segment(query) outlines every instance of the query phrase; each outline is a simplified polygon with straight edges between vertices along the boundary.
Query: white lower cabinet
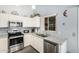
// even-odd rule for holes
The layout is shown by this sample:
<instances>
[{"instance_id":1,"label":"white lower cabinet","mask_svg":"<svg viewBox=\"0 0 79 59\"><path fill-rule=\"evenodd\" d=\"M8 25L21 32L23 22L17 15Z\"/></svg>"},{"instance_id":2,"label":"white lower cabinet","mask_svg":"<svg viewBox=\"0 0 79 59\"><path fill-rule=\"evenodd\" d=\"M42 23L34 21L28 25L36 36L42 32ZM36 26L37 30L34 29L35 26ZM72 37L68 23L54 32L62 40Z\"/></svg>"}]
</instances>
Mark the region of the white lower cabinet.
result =
<instances>
[{"instance_id":1,"label":"white lower cabinet","mask_svg":"<svg viewBox=\"0 0 79 59\"><path fill-rule=\"evenodd\" d=\"M31 45L32 39L33 39L31 34L24 34L24 47L29 46L27 45Z\"/></svg>"},{"instance_id":2,"label":"white lower cabinet","mask_svg":"<svg viewBox=\"0 0 79 59\"><path fill-rule=\"evenodd\" d=\"M24 34L24 47L28 46L29 45L30 45L36 49L37 51L42 53L43 51L43 39L42 39L38 37L33 34Z\"/></svg>"},{"instance_id":3,"label":"white lower cabinet","mask_svg":"<svg viewBox=\"0 0 79 59\"><path fill-rule=\"evenodd\" d=\"M48 42L45 42L46 39L40 37L34 34L25 34L24 37L24 47L28 46L29 45L30 45L35 48L38 52L43 53L51 53L49 52L53 53L66 53L67 51L67 41L65 41L61 44L56 44ZM57 51L58 52L56 52L56 51Z\"/></svg>"},{"instance_id":4,"label":"white lower cabinet","mask_svg":"<svg viewBox=\"0 0 79 59\"><path fill-rule=\"evenodd\" d=\"M36 36L33 36L33 39L31 44L38 52L43 53L44 52L43 49L44 51L43 43L43 39Z\"/></svg>"},{"instance_id":5,"label":"white lower cabinet","mask_svg":"<svg viewBox=\"0 0 79 59\"><path fill-rule=\"evenodd\" d=\"M8 37L1 37L0 40L0 53L7 53L8 51Z\"/></svg>"},{"instance_id":6,"label":"white lower cabinet","mask_svg":"<svg viewBox=\"0 0 79 59\"><path fill-rule=\"evenodd\" d=\"M67 40L64 42L60 45L59 44L58 50L59 48L59 53L67 53Z\"/></svg>"}]
</instances>

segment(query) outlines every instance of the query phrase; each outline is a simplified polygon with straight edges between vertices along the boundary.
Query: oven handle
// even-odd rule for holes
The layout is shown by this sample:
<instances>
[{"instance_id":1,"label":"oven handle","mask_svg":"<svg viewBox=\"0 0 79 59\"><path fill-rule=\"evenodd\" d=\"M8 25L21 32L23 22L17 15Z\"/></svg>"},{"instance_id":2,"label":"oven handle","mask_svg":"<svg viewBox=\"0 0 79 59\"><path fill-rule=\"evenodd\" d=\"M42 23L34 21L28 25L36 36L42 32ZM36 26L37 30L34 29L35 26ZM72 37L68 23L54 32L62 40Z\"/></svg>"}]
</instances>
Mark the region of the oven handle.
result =
<instances>
[{"instance_id":1,"label":"oven handle","mask_svg":"<svg viewBox=\"0 0 79 59\"><path fill-rule=\"evenodd\" d=\"M24 35L20 35L20 36L9 37L9 39L19 38L20 37L24 37Z\"/></svg>"}]
</instances>

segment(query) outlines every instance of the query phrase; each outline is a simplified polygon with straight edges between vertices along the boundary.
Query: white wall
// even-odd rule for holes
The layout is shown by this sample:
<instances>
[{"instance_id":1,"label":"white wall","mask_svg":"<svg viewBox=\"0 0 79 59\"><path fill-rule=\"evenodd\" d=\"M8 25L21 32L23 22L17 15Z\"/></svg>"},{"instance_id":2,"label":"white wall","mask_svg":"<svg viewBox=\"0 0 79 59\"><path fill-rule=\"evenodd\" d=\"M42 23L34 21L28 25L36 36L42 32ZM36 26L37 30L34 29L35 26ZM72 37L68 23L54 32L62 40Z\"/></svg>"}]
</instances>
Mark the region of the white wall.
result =
<instances>
[{"instance_id":1,"label":"white wall","mask_svg":"<svg viewBox=\"0 0 79 59\"><path fill-rule=\"evenodd\" d=\"M20 16L25 16L23 15L29 16L32 12L32 6L30 5L18 5L20 6L12 5L0 5L0 13L3 9L6 13L11 13L13 11L17 11L18 12Z\"/></svg>"},{"instance_id":2,"label":"white wall","mask_svg":"<svg viewBox=\"0 0 79 59\"><path fill-rule=\"evenodd\" d=\"M39 6L35 6L37 7L37 11L42 15L40 16L44 16L54 14L56 13L57 15L56 20L57 18L56 23L56 30L58 31L54 32L46 32L52 35L60 36L63 37L68 40L68 43L67 48L68 52L75 52L73 53L78 52L77 49L78 51L78 47L77 43L78 45L77 40L78 42L77 37L77 7L73 6L62 6L58 5L60 6L45 5L37 5ZM41 22L41 31L44 31L44 21L42 17ZM64 10L68 9L66 10L68 10L68 17L64 17L63 14ZM65 25L62 25L62 23L65 23Z\"/></svg>"}]
</instances>

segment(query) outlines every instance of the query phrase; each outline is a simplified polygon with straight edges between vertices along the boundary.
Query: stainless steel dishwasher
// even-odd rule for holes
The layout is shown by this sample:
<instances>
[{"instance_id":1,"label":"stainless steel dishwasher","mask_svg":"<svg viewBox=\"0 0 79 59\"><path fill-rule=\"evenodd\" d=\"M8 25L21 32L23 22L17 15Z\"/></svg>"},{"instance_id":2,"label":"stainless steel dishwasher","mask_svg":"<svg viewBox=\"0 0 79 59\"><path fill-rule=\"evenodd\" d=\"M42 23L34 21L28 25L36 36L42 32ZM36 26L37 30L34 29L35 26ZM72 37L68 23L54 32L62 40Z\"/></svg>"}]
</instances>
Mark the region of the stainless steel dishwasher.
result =
<instances>
[{"instance_id":1,"label":"stainless steel dishwasher","mask_svg":"<svg viewBox=\"0 0 79 59\"><path fill-rule=\"evenodd\" d=\"M58 44L47 40L44 40L44 53L58 53Z\"/></svg>"}]
</instances>

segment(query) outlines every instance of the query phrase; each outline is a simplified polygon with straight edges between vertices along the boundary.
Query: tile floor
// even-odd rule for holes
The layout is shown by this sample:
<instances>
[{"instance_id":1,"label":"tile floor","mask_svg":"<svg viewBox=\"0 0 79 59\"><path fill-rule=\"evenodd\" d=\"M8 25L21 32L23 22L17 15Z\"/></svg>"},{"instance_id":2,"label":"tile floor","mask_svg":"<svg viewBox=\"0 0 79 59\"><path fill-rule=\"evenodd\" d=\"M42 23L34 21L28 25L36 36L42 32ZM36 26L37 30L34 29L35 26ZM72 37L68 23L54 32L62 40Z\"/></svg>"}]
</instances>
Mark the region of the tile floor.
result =
<instances>
[{"instance_id":1,"label":"tile floor","mask_svg":"<svg viewBox=\"0 0 79 59\"><path fill-rule=\"evenodd\" d=\"M33 47L29 46L25 47L24 49L14 52L17 53L38 53Z\"/></svg>"}]
</instances>

